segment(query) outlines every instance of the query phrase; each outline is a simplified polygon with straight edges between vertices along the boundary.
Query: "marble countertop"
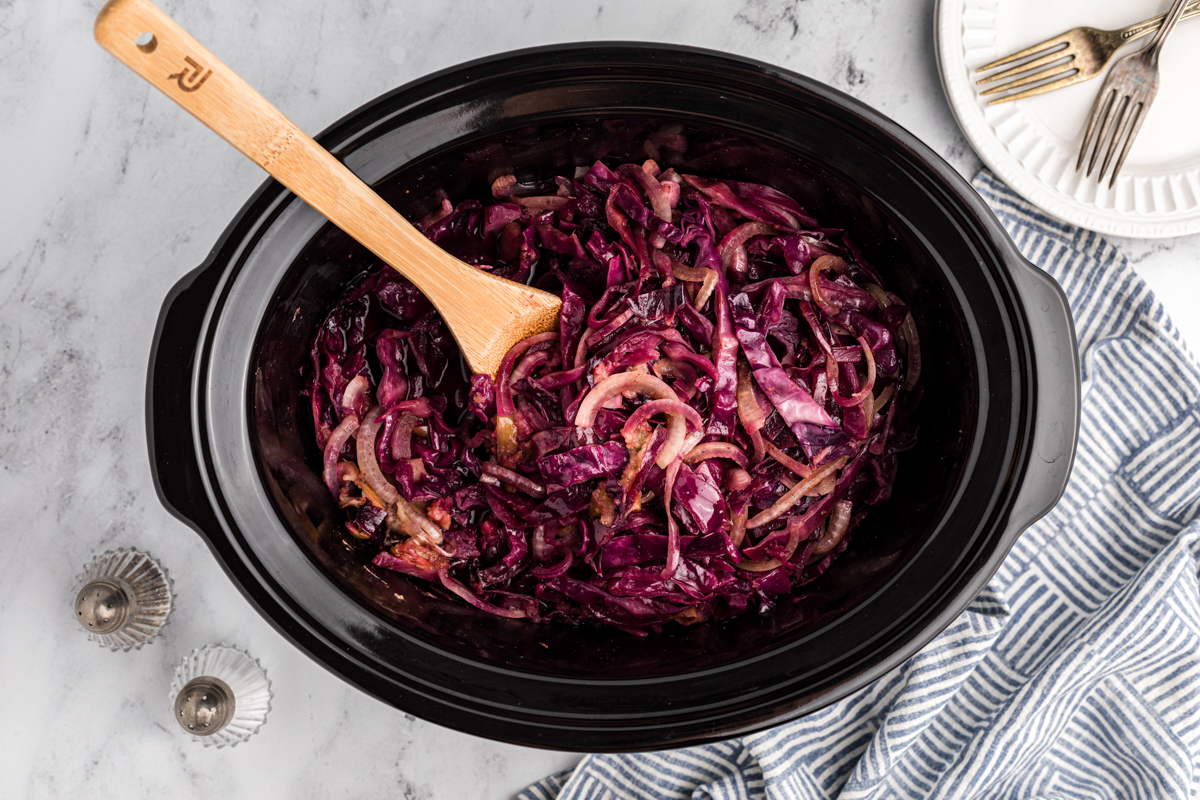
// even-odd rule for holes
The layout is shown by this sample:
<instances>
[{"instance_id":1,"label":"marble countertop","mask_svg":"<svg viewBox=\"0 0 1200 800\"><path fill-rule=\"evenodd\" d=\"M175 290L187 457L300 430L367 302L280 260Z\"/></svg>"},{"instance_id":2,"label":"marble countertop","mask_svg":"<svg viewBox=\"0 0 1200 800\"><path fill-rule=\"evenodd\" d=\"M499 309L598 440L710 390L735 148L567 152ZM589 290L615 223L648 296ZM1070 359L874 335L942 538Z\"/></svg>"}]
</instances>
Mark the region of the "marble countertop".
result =
<instances>
[{"instance_id":1,"label":"marble countertop","mask_svg":"<svg viewBox=\"0 0 1200 800\"><path fill-rule=\"evenodd\" d=\"M100 2L46 0L36 3L0 2L0 146L5 156L0 201L0 495L9 524L0 565L0 683L6 690L6 722L0 733L0 795L7 797L206 797L506 798L542 775L570 766L579 756L520 748L469 737L413 718L359 693L308 659L266 624L232 586L198 537L162 509L151 483L145 440L143 396L149 347L164 294L182 275L201 262L229 220L265 175L96 46L90 32ZM932 40L933 0L746 0L738 2L512 0L508 2L345 0L164 2L161 6L309 132L317 132L371 98L416 77L464 60L519 47L577 40L657 40L731 51L805 73L865 100L911 130L968 177L981 166L952 119L937 79ZM223 641L248 650L266 667L276 694L267 724L248 744L220 752L186 740L170 719L166 696L173 668L196 646ZM178 596L177 611L159 639L138 652L111 653L87 641L70 615L72 580L83 564L105 549L130 546L149 551L168 567ZM1200 342L1200 236L1175 240L1118 242L1160 295L1187 338Z\"/></svg>"}]
</instances>

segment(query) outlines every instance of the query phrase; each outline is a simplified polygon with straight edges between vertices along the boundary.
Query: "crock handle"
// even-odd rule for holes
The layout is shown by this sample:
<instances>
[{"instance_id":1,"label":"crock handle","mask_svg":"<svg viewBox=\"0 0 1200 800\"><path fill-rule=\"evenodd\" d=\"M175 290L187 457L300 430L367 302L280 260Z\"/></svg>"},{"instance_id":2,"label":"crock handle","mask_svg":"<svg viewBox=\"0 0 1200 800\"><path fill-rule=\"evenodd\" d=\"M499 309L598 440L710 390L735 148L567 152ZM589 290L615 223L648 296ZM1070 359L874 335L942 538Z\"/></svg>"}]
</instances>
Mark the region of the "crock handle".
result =
<instances>
[{"instance_id":1,"label":"crock handle","mask_svg":"<svg viewBox=\"0 0 1200 800\"><path fill-rule=\"evenodd\" d=\"M218 532L219 524L204 489L201 467L197 460L191 409L193 396L192 377L202 324L222 271L206 263L181 279L168 293L160 313L151 350L147 382L146 422L152 476L159 499L172 514L208 538L208 531Z\"/></svg>"},{"instance_id":2,"label":"crock handle","mask_svg":"<svg viewBox=\"0 0 1200 800\"><path fill-rule=\"evenodd\" d=\"M1010 546L1023 531L1051 510L1064 493L1074 460L1080 418L1081 396L1081 371L1075 329L1067 298L1062 288L1051 276L1020 256L1010 259L1011 271L1026 309L1033 349L1037 396L1031 455L1018 496L1011 511L1006 537Z\"/></svg>"}]
</instances>

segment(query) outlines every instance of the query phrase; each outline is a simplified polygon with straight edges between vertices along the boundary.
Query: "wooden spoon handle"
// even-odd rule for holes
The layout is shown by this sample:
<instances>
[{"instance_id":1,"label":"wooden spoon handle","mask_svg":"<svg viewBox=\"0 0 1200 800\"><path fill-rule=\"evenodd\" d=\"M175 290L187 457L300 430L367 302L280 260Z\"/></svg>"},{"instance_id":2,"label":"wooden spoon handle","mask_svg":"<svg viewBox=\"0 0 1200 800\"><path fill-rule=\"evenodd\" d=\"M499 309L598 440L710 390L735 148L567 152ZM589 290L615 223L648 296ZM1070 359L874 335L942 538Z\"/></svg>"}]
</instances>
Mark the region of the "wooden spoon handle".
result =
<instances>
[{"instance_id":1,"label":"wooden spoon handle","mask_svg":"<svg viewBox=\"0 0 1200 800\"><path fill-rule=\"evenodd\" d=\"M428 297L449 325L473 370L493 372L506 349L523 333L521 322L505 324L481 311L481 297L500 307L510 303L546 309L536 323L542 331L555 324L558 299L543 292L488 275L455 259L433 244L346 167L306 134L149 0L109 0L96 19L94 35L99 44L282 183L302 199L413 282Z\"/></svg>"}]
</instances>

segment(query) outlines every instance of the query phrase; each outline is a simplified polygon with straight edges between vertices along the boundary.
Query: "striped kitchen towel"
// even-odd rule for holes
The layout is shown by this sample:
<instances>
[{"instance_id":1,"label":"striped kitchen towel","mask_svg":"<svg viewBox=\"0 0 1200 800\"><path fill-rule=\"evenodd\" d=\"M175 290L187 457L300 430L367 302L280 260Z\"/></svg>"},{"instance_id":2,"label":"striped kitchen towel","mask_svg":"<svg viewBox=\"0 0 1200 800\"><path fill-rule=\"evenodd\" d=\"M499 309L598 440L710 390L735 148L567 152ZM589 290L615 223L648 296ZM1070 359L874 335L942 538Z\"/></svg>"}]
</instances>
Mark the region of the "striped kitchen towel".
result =
<instances>
[{"instance_id":1,"label":"striped kitchen towel","mask_svg":"<svg viewBox=\"0 0 1200 800\"><path fill-rule=\"evenodd\" d=\"M912 659L875 683L826 709L772 730L717 744L648 754L586 756L574 770L551 777L519 794L519 800L807 798L1180 798L1200 796L1200 521L1193 522L1200 507L1200 371L1162 307L1118 251L1097 234L1048 218L985 171L973 181L1025 255L1059 281L1070 300L1082 356L1082 417L1077 459L1065 495L1055 509L1022 536L989 585L952 625Z\"/></svg>"}]
</instances>

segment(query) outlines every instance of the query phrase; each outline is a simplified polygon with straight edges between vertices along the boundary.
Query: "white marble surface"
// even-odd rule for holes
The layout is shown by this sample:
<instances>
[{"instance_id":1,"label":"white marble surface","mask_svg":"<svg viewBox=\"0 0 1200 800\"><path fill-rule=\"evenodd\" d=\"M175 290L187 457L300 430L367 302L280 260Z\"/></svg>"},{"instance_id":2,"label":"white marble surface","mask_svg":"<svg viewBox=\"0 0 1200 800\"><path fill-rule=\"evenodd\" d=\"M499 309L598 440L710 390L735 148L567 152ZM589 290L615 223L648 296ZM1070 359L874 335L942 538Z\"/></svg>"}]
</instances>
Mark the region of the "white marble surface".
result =
<instances>
[{"instance_id":1,"label":"white marble surface","mask_svg":"<svg viewBox=\"0 0 1200 800\"><path fill-rule=\"evenodd\" d=\"M170 285L200 262L243 200L264 180L261 172L98 48L90 36L99 1L0 2L0 352L0 499L7 521L0 567L0 684L5 688L4 725L0 726L0 797L208 797L505 798L545 773L570 766L578 756L502 745L466 736L411 718L352 689L303 656L261 620L225 577L198 538L160 507L150 481L143 423L145 366L158 309ZM848 91L899 120L968 176L979 167L942 99L932 52L932 0L748 0L744 2L548 0L510 2L331 0L164 2L163 7L305 129L314 133L376 95L432 70L506 49L572 40L625 39L660 40L726 50L781 64ZM223 752L197 746L177 732L165 704L172 669L193 647L220 640L246 648L266 666L276 696L267 724L249 743ZM119 545L147 549L164 562L175 580L179 609L160 638L142 651L116 655L86 641L70 615L71 579L94 554ZM1192 341L1200 341L1200 237L1170 241L1121 243Z\"/></svg>"}]
</instances>

